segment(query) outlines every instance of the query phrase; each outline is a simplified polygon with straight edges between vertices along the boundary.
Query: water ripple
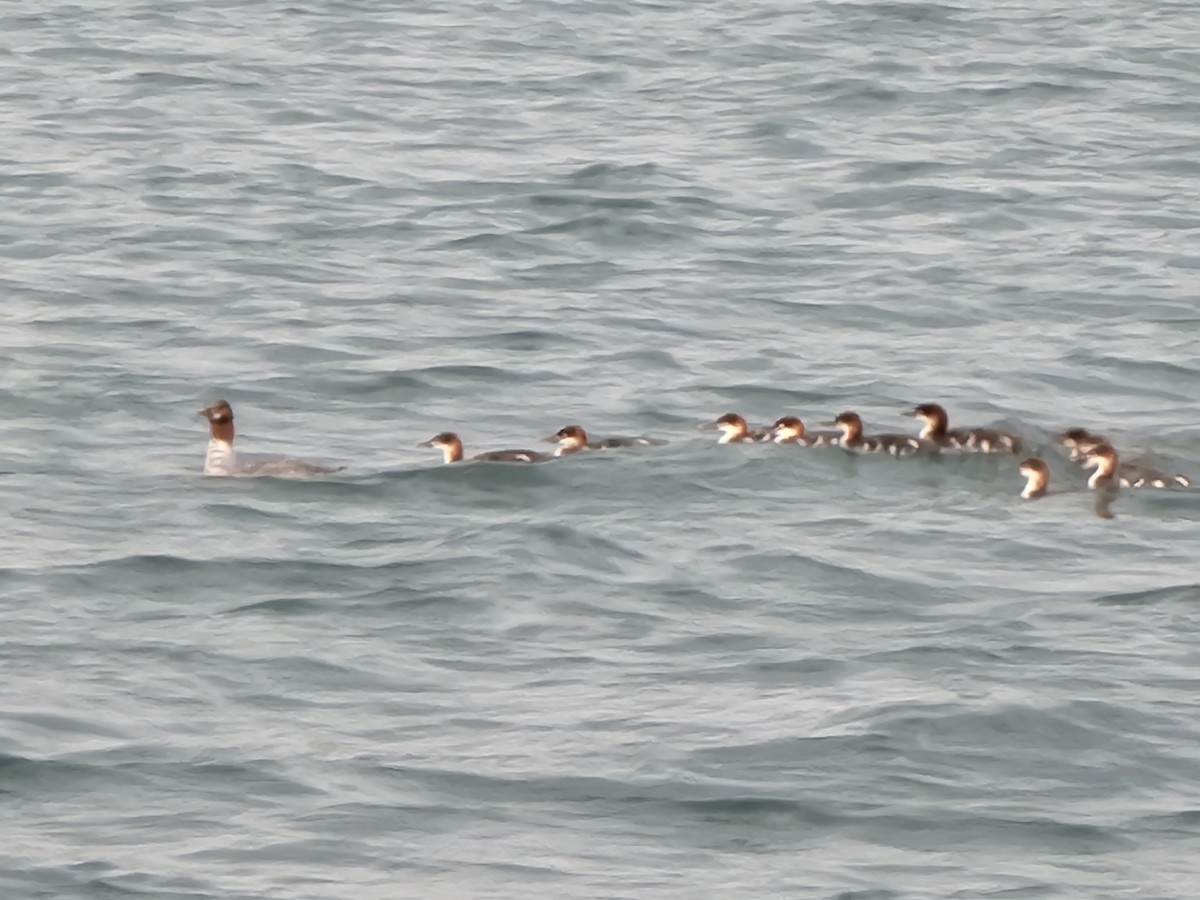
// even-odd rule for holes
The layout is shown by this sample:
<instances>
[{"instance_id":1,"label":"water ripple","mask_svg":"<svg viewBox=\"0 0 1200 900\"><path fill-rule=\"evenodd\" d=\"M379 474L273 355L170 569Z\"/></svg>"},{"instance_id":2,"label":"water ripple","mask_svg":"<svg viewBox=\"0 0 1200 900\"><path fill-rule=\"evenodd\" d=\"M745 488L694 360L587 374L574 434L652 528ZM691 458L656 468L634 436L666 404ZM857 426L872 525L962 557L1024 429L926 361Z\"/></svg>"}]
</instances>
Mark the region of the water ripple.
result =
<instances>
[{"instance_id":1,"label":"water ripple","mask_svg":"<svg viewBox=\"0 0 1200 900\"><path fill-rule=\"evenodd\" d=\"M17 0L6 7L0 198L4 357L0 572L7 637L0 785L11 805L0 893L14 897L669 897L1193 897L1196 815L1197 491L1122 491L1112 522L1091 516L1083 477L1052 437L1067 425L1104 431L1125 456L1200 478L1195 339L1200 62L1190 4L956 6L929 2L691 4L587 2L393 6L373 2L49 5ZM1024 503L1015 458L875 459L773 446L719 446L697 426L733 409L763 424L790 413L815 426L854 408L878 431L916 431L906 407L943 402L957 424L1017 429L1048 463L1059 495ZM646 433L669 441L653 448L569 456L541 466L447 465L418 441L452 428L476 451L531 446L569 422L596 436ZM239 453L334 460L346 470L319 480L202 478L206 428L193 411L219 396L237 407Z\"/></svg>"}]
</instances>

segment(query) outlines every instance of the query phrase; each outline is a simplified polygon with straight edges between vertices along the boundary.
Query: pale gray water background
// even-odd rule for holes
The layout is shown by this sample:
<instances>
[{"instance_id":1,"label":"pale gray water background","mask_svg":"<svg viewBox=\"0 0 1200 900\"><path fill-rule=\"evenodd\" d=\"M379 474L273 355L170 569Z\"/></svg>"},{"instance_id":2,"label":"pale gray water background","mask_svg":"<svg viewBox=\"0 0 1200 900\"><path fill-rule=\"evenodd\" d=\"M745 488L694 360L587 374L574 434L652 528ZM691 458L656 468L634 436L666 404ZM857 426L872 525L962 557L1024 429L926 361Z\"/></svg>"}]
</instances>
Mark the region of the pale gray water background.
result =
<instances>
[{"instance_id":1,"label":"pale gray water background","mask_svg":"<svg viewBox=\"0 0 1200 900\"><path fill-rule=\"evenodd\" d=\"M1082 492L1022 504L1014 459L882 460L716 445L695 426L730 409L760 421L795 412L815 423L854 407L876 428L913 430L901 408L940 399L962 424L1006 424L1039 443L1063 425L1090 425L1176 469L1200 476L1200 17L1193 2L1000 3L560 2L6 2L0 10L0 390L3 637L0 676L0 897L57 898L1194 898L1200 890L1200 491L1123 496L1110 523L1091 516ZM445 467L414 443L454 427L474 450L525 445L571 421L600 434L649 432L672 440L666 448L523 467ZM201 403L220 397L236 407L243 449L340 460L347 473L320 482L203 480ZM1079 488L1083 476L1047 448L1059 487Z\"/></svg>"}]
</instances>

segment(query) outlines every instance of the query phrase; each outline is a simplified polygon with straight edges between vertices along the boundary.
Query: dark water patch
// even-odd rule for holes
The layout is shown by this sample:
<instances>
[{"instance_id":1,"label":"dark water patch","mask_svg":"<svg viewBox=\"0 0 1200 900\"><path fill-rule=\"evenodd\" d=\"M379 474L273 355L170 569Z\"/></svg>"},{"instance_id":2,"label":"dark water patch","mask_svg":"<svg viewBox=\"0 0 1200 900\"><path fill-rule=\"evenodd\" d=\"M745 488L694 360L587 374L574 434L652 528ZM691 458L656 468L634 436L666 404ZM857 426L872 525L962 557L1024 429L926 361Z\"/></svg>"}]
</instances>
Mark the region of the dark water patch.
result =
<instances>
[{"instance_id":1,"label":"dark water patch","mask_svg":"<svg viewBox=\"0 0 1200 900\"><path fill-rule=\"evenodd\" d=\"M876 79L850 78L836 78L813 83L809 88L813 96L819 98L818 103L848 111L860 112L869 110L878 111L891 107L911 97L911 93L897 88L887 87Z\"/></svg>"},{"instance_id":2,"label":"dark water patch","mask_svg":"<svg viewBox=\"0 0 1200 900\"><path fill-rule=\"evenodd\" d=\"M679 345L691 339L712 339L707 331L693 323L685 321L661 321L656 317L647 315L642 317L616 314L606 311L593 318L597 328L606 329L610 327L615 331L636 333L651 330L660 341L673 337Z\"/></svg>"},{"instance_id":3,"label":"dark water patch","mask_svg":"<svg viewBox=\"0 0 1200 900\"><path fill-rule=\"evenodd\" d=\"M1179 365L1165 361L1125 358L1083 351L1068 355L1068 361L1075 364L1101 367L1113 377L1123 379L1124 386L1128 389L1130 380L1149 381L1153 383L1157 393L1164 383L1200 383L1200 367Z\"/></svg>"},{"instance_id":4,"label":"dark water patch","mask_svg":"<svg viewBox=\"0 0 1200 900\"><path fill-rule=\"evenodd\" d=\"M49 795L60 794L73 795L90 792L103 794L119 786L127 791L146 785L147 774L111 765L103 761L91 763L69 759L43 759L0 753L0 794L32 800Z\"/></svg>"},{"instance_id":5,"label":"dark water patch","mask_svg":"<svg viewBox=\"0 0 1200 900\"><path fill-rule=\"evenodd\" d=\"M343 496L366 496L372 493L369 481L374 472L364 474L352 471L348 465L338 460L315 457L304 460L338 470L332 472L309 475L269 474L226 477L204 476L191 467L189 472L205 490L235 493L250 492L255 499L270 500L289 499L299 504L320 502L324 498ZM286 454L239 454L239 461L258 463L277 461L288 458Z\"/></svg>"},{"instance_id":6,"label":"dark water patch","mask_svg":"<svg viewBox=\"0 0 1200 900\"><path fill-rule=\"evenodd\" d=\"M870 652L860 658L861 662L881 664L911 663L920 668L930 667L949 660L990 667L1001 666L1011 661L1004 654L980 647L961 646L955 642L936 645L915 644L898 649L892 649Z\"/></svg>"},{"instance_id":7,"label":"dark water patch","mask_svg":"<svg viewBox=\"0 0 1200 900\"><path fill-rule=\"evenodd\" d=\"M842 565L796 552L791 554L759 553L741 555L729 561L735 570L745 573L755 573L760 579L776 577L799 586L793 595L796 599L804 598L807 591L824 598L842 594L848 597L858 596L861 590L866 590L869 595L914 599L919 596L923 602L949 599L956 594L930 586L927 579L903 578L899 574L888 576L874 574L853 565ZM807 605L815 605L810 598Z\"/></svg>"},{"instance_id":8,"label":"dark water patch","mask_svg":"<svg viewBox=\"0 0 1200 900\"><path fill-rule=\"evenodd\" d=\"M782 737L751 743L733 741L693 751L692 756L699 770L716 772L726 765L738 760L738 764L765 773L812 772L839 769L854 759L875 762L896 758L900 751L900 744L892 737L881 732L865 731L857 734L818 734L802 737Z\"/></svg>"},{"instance_id":9,"label":"dark water patch","mask_svg":"<svg viewBox=\"0 0 1200 900\"><path fill-rule=\"evenodd\" d=\"M296 521L294 515L276 510L265 509L246 505L224 502L204 504L202 508L217 517L232 521L273 523Z\"/></svg>"},{"instance_id":10,"label":"dark water patch","mask_svg":"<svg viewBox=\"0 0 1200 900\"><path fill-rule=\"evenodd\" d=\"M536 374L515 369L478 365L435 364L406 370L387 372L330 372L306 379L307 383L325 387L322 393L328 396L343 394L361 397L363 402L388 400L397 404L409 404L432 397L443 396L457 397L465 386L477 385L495 391L503 391L505 385L518 386L537 380ZM487 347L493 351L503 349L535 352L553 345L554 339L536 337L537 332L514 332L513 337L469 336L446 338L443 342L450 352L459 352L459 348ZM399 428L405 411L402 406L390 410L389 416L396 418ZM510 346L501 346L510 341Z\"/></svg>"},{"instance_id":11,"label":"dark water patch","mask_svg":"<svg viewBox=\"0 0 1200 900\"><path fill-rule=\"evenodd\" d=\"M290 284L317 285L323 284L332 285L343 283L351 269L348 264L308 264L295 261L283 261L265 258L239 258L223 260L220 264L221 269L232 274L264 279L269 282Z\"/></svg>"},{"instance_id":12,"label":"dark water patch","mask_svg":"<svg viewBox=\"0 0 1200 900\"><path fill-rule=\"evenodd\" d=\"M563 489L563 460L551 460L532 464L469 460L451 465L438 464L421 471L421 477L431 490L431 495L448 499L451 505L442 512L453 512L453 504L464 503L466 509L475 510L535 509ZM468 453L500 448L480 446L468 449ZM526 449L537 450L537 440L526 440Z\"/></svg>"},{"instance_id":13,"label":"dark water patch","mask_svg":"<svg viewBox=\"0 0 1200 900\"><path fill-rule=\"evenodd\" d=\"M1193 479L1193 486L1188 488L1168 489L1145 489L1123 490L1121 496L1122 503L1130 512L1165 524L1174 521L1182 521L1186 522L1200 520L1200 494Z\"/></svg>"},{"instance_id":14,"label":"dark water patch","mask_svg":"<svg viewBox=\"0 0 1200 900\"><path fill-rule=\"evenodd\" d=\"M350 176L313 165L305 164L288 163L275 165L272 169L286 182L301 189L356 187L370 185L375 183L369 180Z\"/></svg>"},{"instance_id":15,"label":"dark water patch","mask_svg":"<svg viewBox=\"0 0 1200 900\"><path fill-rule=\"evenodd\" d=\"M561 234L585 239L609 246L624 247L645 242L677 242L696 232L695 228L674 222L668 224L602 215L589 215L528 229L525 233L533 235L552 235Z\"/></svg>"},{"instance_id":16,"label":"dark water patch","mask_svg":"<svg viewBox=\"0 0 1200 900\"><path fill-rule=\"evenodd\" d=\"M1142 388L1129 385L1114 374L1091 368L1086 375L1081 371L1066 373L1054 372L1042 374L1039 380L1059 393L1066 395L1087 394L1099 387L1105 389L1111 394L1138 397L1160 397L1164 391L1174 399L1183 400L1183 394L1175 394L1163 383L1152 387ZM1078 363L1083 361L1069 361Z\"/></svg>"},{"instance_id":17,"label":"dark water patch","mask_svg":"<svg viewBox=\"0 0 1200 900\"><path fill-rule=\"evenodd\" d=\"M579 526L540 523L530 527L526 534L529 540L540 540L553 547L557 559L565 559L560 553L578 551L580 560L609 560L646 561L647 557L635 548L599 534L590 529Z\"/></svg>"},{"instance_id":18,"label":"dark water patch","mask_svg":"<svg viewBox=\"0 0 1200 900\"><path fill-rule=\"evenodd\" d=\"M1180 603L1189 606L1200 602L1200 584L1191 584L1137 591L1106 594L1095 597L1094 602L1105 605L1138 607Z\"/></svg>"},{"instance_id":19,"label":"dark water patch","mask_svg":"<svg viewBox=\"0 0 1200 900\"><path fill-rule=\"evenodd\" d=\"M215 861L239 866L283 864L288 865L351 866L370 868L377 867L381 862L379 854L364 847L361 851L347 850L343 841L335 839L308 839L310 840L278 841L255 847L226 846L218 849L200 850L185 854L186 858L198 861Z\"/></svg>"},{"instance_id":20,"label":"dark water patch","mask_svg":"<svg viewBox=\"0 0 1200 900\"><path fill-rule=\"evenodd\" d=\"M868 3L859 4L847 11L853 18L873 21L888 20L915 23L931 26L946 26L959 23L973 12L972 8L942 3L898 2Z\"/></svg>"},{"instance_id":21,"label":"dark water patch","mask_svg":"<svg viewBox=\"0 0 1200 900\"><path fill-rule=\"evenodd\" d=\"M745 662L713 667L692 672L689 677L699 682L752 683L766 690L837 683L848 671L845 661L808 657L788 660L749 660ZM753 647L754 651L761 651L762 647Z\"/></svg>"},{"instance_id":22,"label":"dark water patch","mask_svg":"<svg viewBox=\"0 0 1200 900\"><path fill-rule=\"evenodd\" d=\"M366 396L379 395L404 397L409 394L419 394L437 389L437 379L433 377L427 378L421 376L418 372L408 371L399 371L376 373L349 373L336 376L329 379L331 385L335 385L344 394Z\"/></svg>"},{"instance_id":23,"label":"dark water patch","mask_svg":"<svg viewBox=\"0 0 1200 900\"><path fill-rule=\"evenodd\" d=\"M25 896L54 898L58 900L125 900L150 896L167 900L208 900L216 890L212 883L200 878L170 878L139 872L124 872L107 877L93 875L92 871L110 871L116 867L99 861L71 865L49 866L23 872L18 878L0 872L0 888L7 886L15 891L28 891L33 884L37 893ZM227 894L231 900L249 900L251 895L241 894L237 895Z\"/></svg>"},{"instance_id":24,"label":"dark water patch","mask_svg":"<svg viewBox=\"0 0 1200 900\"><path fill-rule=\"evenodd\" d=\"M486 365L453 364L428 366L420 370L431 380L444 381L455 379L462 381L478 381L491 383L500 382L518 383L526 378L510 369L502 369Z\"/></svg>"},{"instance_id":25,"label":"dark water patch","mask_svg":"<svg viewBox=\"0 0 1200 900\"><path fill-rule=\"evenodd\" d=\"M876 841L888 834L886 839L895 846L915 850L928 850L969 847L977 844L1002 846L1011 850L1042 850L1049 845L1060 852L1086 856L1109 854L1133 849L1137 845L1115 828L1050 819L1032 819L982 815L952 815L944 820L936 820L926 815L898 815L885 813L868 817L866 821L848 830L862 840Z\"/></svg>"},{"instance_id":26,"label":"dark water patch","mask_svg":"<svg viewBox=\"0 0 1200 900\"><path fill-rule=\"evenodd\" d=\"M535 194L529 198L530 204L536 207L544 207L550 209L582 207L599 210L626 211L649 211L657 208L657 202L648 199L578 195Z\"/></svg>"},{"instance_id":27,"label":"dark water patch","mask_svg":"<svg viewBox=\"0 0 1200 900\"><path fill-rule=\"evenodd\" d=\"M795 637L780 631L761 633L757 632L721 631L723 617L745 607L737 601L696 592L704 601L675 607L668 617L678 624L674 632L663 630L668 637L643 644L648 654L702 661L734 659L733 667L698 665L687 676L702 681L720 681L735 680L744 673L739 667L756 665L757 655L767 651L790 650L795 649ZM750 661L742 662L748 656Z\"/></svg>"},{"instance_id":28,"label":"dark water patch","mask_svg":"<svg viewBox=\"0 0 1200 900\"><path fill-rule=\"evenodd\" d=\"M121 48L77 39L68 45L56 45L34 48L26 51L30 56L55 61L63 60L80 61L91 59L100 62L131 63L147 61L151 56ZM211 58L200 56L185 57L178 62L210 62ZM37 24L45 24L41 20Z\"/></svg>"},{"instance_id":29,"label":"dark water patch","mask_svg":"<svg viewBox=\"0 0 1200 900\"><path fill-rule=\"evenodd\" d=\"M115 738L126 738L128 735L101 722L51 713L4 711L0 713L0 719L32 728L44 732L56 732L71 735L91 735Z\"/></svg>"},{"instance_id":30,"label":"dark water patch","mask_svg":"<svg viewBox=\"0 0 1200 900\"><path fill-rule=\"evenodd\" d=\"M763 414L762 422L769 425L781 415L797 410L806 411L811 408L830 409L832 404L840 400L841 393L797 386L793 388L757 383L698 383L685 388L690 393L703 393L722 397L727 404L742 404L746 409L752 405L777 412ZM799 413L809 427L815 430L827 426L825 421L830 420L838 413L833 412L804 415L804 411Z\"/></svg>"},{"instance_id":31,"label":"dark water patch","mask_svg":"<svg viewBox=\"0 0 1200 900\"><path fill-rule=\"evenodd\" d=\"M545 284L551 286L556 290L575 288L584 288L591 289L607 280L621 275L623 270L606 259L565 262L559 261L532 265L525 268L518 268L512 272L512 277L516 282Z\"/></svg>"},{"instance_id":32,"label":"dark water patch","mask_svg":"<svg viewBox=\"0 0 1200 900\"><path fill-rule=\"evenodd\" d=\"M226 611L225 615L258 614L277 614L283 616L290 616L310 614L323 614L329 611L330 602L298 597L286 597L266 600L234 607Z\"/></svg>"},{"instance_id":33,"label":"dark water patch","mask_svg":"<svg viewBox=\"0 0 1200 900\"><path fill-rule=\"evenodd\" d=\"M856 182L877 183L904 183L916 178L927 178L933 175L944 173L953 169L944 162L928 160L922 161L912 161L860 164L851 180Z\"/></svg>"},{"instance_id":34,"label":"dark water patch","mask_svg":"<svg viewBox=\"0 0 1200 900\"><path fill-rule=\"evenodd\" d=\"M875 188L855 188L837 193L816 202L819 209L871 210L878 213L882 210L891 210L898 215L908 215L917 211L928 214L975 207L980 204L1013 203L1015 199L995 192L953 189L931 184L906 184L901 187Z\"/></svg>"},{"instance_id":35,"label":"dark water patch","mask_svg":"<svg viewBox=\"0 0 1200 900\"><path fill-rule=\"evenodd\" d=\"M55 567L45 570L63 584L71 584L87 590L119 589L145 596L158 596L168 601L177 593L181 584L186 584L192 590L223 590L250 583L271 584L276 591L291 589L313 594L336 593L355 580L369 581L415 574L429 564L424 561L397 560L392 562L356 564L318 560L282 559L244 559L234 562L228 559L193 559L170 555L135 555L115 558L90 564Z\"/></svg>"},{"instance_id":36,"label":"dark water patch","mask_svg":"<svg viewBox=\"0 0 1200 900\"><path fill-rule=\"evenodd\" d=\"M503 260L526 260L531 257L546 255L563 255L551 250L542 242L523 240L513 235L494 232L483 232L438 243L428 248L434 250L478 250ZM539 232L527 231L523 233L534 235Z\"/></svg>"},{"instance_id":37,"label":"dark water patch","mask_svg":"<svg viewBox=\"0 0 1200 900\"><path fill-rule=\"evenodd\" d=\"M1088 781L1137 768L1126 754L1144 752L1145 741L1139 736L1113 730L1114 723L1096 714L1096 708L1076 705L1056 710L1045 710L1011 705L988 713L965 713L943 706L917 715L872 715L873 727L885 730L898 741L937 754L953 765L951 754L979 753L983 745L998 756L1002 748L1006 767L1014 766L1021 760L1038 760L1043 778L1051 778L1054 774ZM1152 717L1135 714L1126 708L1109 706L1108 711L1118 713L1116 720L1151 728L1155 727ZM1052 765L1048 764L1045 752L1053 746L1064 756ZM1158 754L1158 763L1174 767L1183 762Z\"/></svg>"},{"instance_id":38,"label":"dark water patch","mask_svg":"<svg viewBox=\"0 0 1200 900\"><path fill-rule=\"evenodd\" d=\"M677 180L655 163L647 162L636 164L621 164L597 162L578 169L565 176L565 181L575 186L586 186L594 189L624 187L638 188L673 184Z\"/></svg>"},{"instance_id":39,"label":"dark water patch","mask_svg":"<svg viewBox=\"0 0 1200 900\"><path fill-rule=\"evenodd\" d=\"M1084 97L1097 93L1096 87L1085 85L1073 80L1065 78L1061 80L1034 79L1025 81L1016 81L1001 85L973 86L958 86L949 93L959 102L976 103L980 101L1011 100L1027 103L1041 101L1055 102L1068 97Z\"/></svg>"},{"instance_id":40,"label":"dark water patch","mask_svg":"<svg viewBox=\"0 0 1200 900\"><path fill-rule=\"evenodd\" d=\"M1194 839L1200 832L1200 809L1184 809L1171 814L1141 817L1134 823L1139 832L1147 832L1154 835L1156 839L1170 839L1175 838L1187 840Z\"/></svg>"},{"instance_id":41,"label":"dark water patch","mask_svg":"<svg viewBox=\"0 0 1200 900\"><path fill-rule=\"evenodd\" d=\"M217 79L171 72L150 70L141 70L125 76L121 81L139 88L152 87L155 94L161 91L170 91L191 88L209 88L228 83ZM212 59L202 58L192 58L186 62L195 62L210 63ZM145 96L139 92L135 92L134 96Z\"/></svg>"},{"instance_id":42,"label":"dark water patch","mask_svg":"<svg viewBox=\"0 0 1200 900\"><path fill-rule=\"evenodd\" d=\"M214 791L219 794L232 795L251 793L262 802L282 798L304 796L314 797L323 795L322 791L305 785L286 775L273 771L273 763L255 761L243 763L162 763L130 764L120 767L151 775L164 782Z\"/></svg>"},{"instance_id":43,"label":"dark water patch","mask_svg":"<svg viewBox=\"0 0 1200 900\"><path fill-rule=\"evenodd\" d=\"M598 355L594 357L594 361L597 366L610 366L635 368L644 367L648 369L686 371L687 367L676 359L670 352L663 350L639 350L626 350L615 353Z\"/></svg>"},{"instance_id":44,"label":"dark water patch","mask_svg":"<svg viewBox=\"0 0 1200 900\"><path fill-rule=\"evenodd\" d=\"M775 797L748 796L724 789L668 781L633 783L600 776L522 777L516 775L503 777L452 771L442 769L384 765L373 765L364 774L384 783L416 779L428 789L435 785L454 794L474 794L478 792L504 802L565 802L575 804L593 804L601 808L629 810L648 805L656 805L700 818L725 816L755 818L779 815L799 819L812 818L814 824L829 823L838 819L801 802Z\"/></svg>"},{"instance_id":45,"label":"dark water patch","mask_svg":"<svg viewBox=\"0 0 1200 900\"><path fill-rule=\"evenodd\" d=\"M491 351L500 350L513 350L523 352L537 352L564 346L564 338L560 333L530 329L501 331L487 334L451 337L447 341L448 345L459 347L472 347L483 348ZM578 339L570 341L572 345L578 346Z\"/></svg>"},{"instance_id":46,"label":"dark water patch","mask_svg":"<svg viewBox=\"0 0 1200 900\"><path fill-rule=\"evenodd\" d=\"M809 314L824 309L829 304L819 301L803 300L790 298L784 299L769 297L750 296L741 298L741 302L763 308L769 311L781 313L788 315ZM796 358L802 358L798 352Z\"/></svg>"}]
</instances>

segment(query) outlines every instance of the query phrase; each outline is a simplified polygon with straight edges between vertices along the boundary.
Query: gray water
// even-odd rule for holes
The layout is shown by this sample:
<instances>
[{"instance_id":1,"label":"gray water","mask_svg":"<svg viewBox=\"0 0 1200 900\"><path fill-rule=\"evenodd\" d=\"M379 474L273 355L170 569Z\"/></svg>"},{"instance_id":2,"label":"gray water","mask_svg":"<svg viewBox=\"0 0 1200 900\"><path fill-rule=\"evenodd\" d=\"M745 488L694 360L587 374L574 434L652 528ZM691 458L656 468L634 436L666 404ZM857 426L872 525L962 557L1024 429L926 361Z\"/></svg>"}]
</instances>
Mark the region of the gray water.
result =
<instances>
[{"instance_id":1,"label":"gray water","mask_svg":"<svg viewBox=\"0 0 1200 900\"><path fill-rule=\"evenodd\" d=\"M1200 491L1123 492L1110 522L1092 516L1081 473L1049 444L1055 430L1078 424L1108 433L1124 452L1200 476L1200 21L1194 3L601 2L387 3L382 0L7 2L0 11L0 389L3 640L0 686L0 896L7 898L1107 898L1195 898L1200 870L1200 566ZM914 430L900 410L926 400L947 404L957 424L1017 428L1051 464L1059 495L1024 503L1014 457L894 460L764 446L719 446L696 426L733 409L761 423L790 412L814 424L855 408L875 430ZM444 466L416 442L454 428L472 451L525 446L573 421L597 435L651 433L666 447L571 457L542 466ZM346 472L319 480L203 479L203 404L223 396L237 409L241 449L337 461Z\"/></svg>"}]
</instances>

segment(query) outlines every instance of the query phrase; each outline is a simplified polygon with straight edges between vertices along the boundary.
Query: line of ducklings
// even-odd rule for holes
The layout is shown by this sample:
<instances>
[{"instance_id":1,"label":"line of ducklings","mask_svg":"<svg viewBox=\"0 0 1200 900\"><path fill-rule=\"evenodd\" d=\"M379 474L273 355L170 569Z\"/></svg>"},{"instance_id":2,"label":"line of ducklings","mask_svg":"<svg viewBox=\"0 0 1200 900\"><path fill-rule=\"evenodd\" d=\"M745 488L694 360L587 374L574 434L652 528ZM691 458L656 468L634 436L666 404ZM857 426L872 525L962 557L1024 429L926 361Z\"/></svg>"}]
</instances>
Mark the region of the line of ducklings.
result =
<instances>
[{"instance_id":1,"label":"line of ducklings","mask_svg":"<svg viewBox=\"0 0 1200 900\"><path fill-rule=\"evenodd\" d=\"M718 443L771 443L804 447L832 447L855 453L881 453L899 457L937 454L947 450L987 454L1019 455L1026 445L1018 435L989 428L950 428L948 412L940 404L922 403L905 413L924 422L918 436L895 433L866 434L862 417L853 411L842 412L830 423L837 431L810 431L798 416L783 416L768 427L752 427L743 416L730 412L700 427L721 432ZM1192 482L1184 475L1168 474L1140 463L1122 462L1113 444L1104 436L1073 427L1056 436L1058 441L1069 453L1069 458L1091 472L1086 486L1095 493L1095 510L1101 517L1112 518L1108 508L1120 487L1186 488ZM608 438L593 442L579 425L569 425L543 440L559 445L553 453L525 450L490 451L471 457L476 460L533 463L587 450L656 445L668 442L643 436ZM1018 464L1018 471L1027 481L1019 496L1032 501L1056 492L1049 490L1050 470L1044 460L1030 455ZM444 432L419 445L441 448L446 464L464 460L463 442L453 432Z\"/></svg>"},{"instance_id":2,"label":"line of ducklings","mask_svg":"<svg viewBox=\"0 0 1200 900\"><path fill-rule=\"evenodd\" d=\"M939 404L925 403L906 412L924 423L918 436L902 434L865 434L863 420L856 412L841 412L831 424L838 431L809 431L797 416L783 416L768 428L752 428L740 414L728 413L701 427L721 431L721 444L770 442L801 447L834 447L854 453L884 453L898 457L952 450L990 454L1019 454L1025 446L1018 435L987 428L950 428L947 411ZM1122 462L1115 448L1104 436L1073 427L1056 437L1074 461L1093 471L1087 486L1097 493L1097 511L1107 515L1107 503L1119 487L1187 488L1191 483L1185 476L1168 474L1140 463ZM210 436L203 473L212 476L302 476L334 473L343 469L286 457L252 461L241 461L234 449L235 429L233 408L227 401L219 400L198 412L209 422ZM580 425L568 425L543 440L557 445L553 453L530 450L501 450L476 454L472 460L519 463L535 463L582 451L662 445L668 441L644 436L591 439ZM1020 497L1035 500L1049 494L1049 468L1043 460L1030 456L1019 463L1018 470L1027 482ZM446 431L419 445L440 449L445 463L457 463L465 460L463 443L456 433Z\"/></svg>"}]
</instances>

